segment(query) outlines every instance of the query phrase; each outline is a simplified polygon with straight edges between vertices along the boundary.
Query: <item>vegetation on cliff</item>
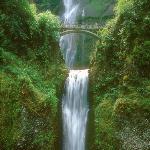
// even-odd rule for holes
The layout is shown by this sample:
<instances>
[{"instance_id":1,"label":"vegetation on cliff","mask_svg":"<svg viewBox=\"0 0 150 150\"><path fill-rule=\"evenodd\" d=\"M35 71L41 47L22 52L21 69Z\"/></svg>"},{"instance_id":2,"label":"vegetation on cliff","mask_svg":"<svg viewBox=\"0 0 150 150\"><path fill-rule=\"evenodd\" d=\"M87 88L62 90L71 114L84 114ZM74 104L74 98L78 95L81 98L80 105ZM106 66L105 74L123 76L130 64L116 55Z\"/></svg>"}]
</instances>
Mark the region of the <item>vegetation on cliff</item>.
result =
<instances>
[{"instance_id":1,"label":"vegetation on cliff","mask_svg":"<svg viewBox=\"0 0 150 150\"><path fill-rule=\"evenodd\" d=\"M0 101L0 149L5 150L15 149L20 150L29 149L44 150L51 150L58 149L58 136L59 131L58 122L58 99L62 90L66 76L66 69L61 55L59 49L59 36L58 31L53 31L52 29L60 26L58 18L48 11L50 9L54 12L58 13L60 0L3 0L0 4L0 52L1 56L0 63L1 67L0 72L0 82L1 86ZM90 136L94 135L94 140L91 141L89 150L148 150L150 138L150 127L149 129L150 120L149 116L150 112L150 5L149 0L118 0L115 9L115 16L98 33L101 38L97 43L96 48L91 60L90 69L90 83L89 87L91 108L94 112L94 117L91 115L89 119L94 118L94 128L89 125L91 129L96 129ZM88 0L85 6L85 18L79 21L90 24L92 23L105 21L113 16L112 9L115 0ZM88 43L84 48L87 56L88 54L87 46L91 48L91 40L87 38L82 41ZM87 64L89 60L83 60L79 52L77 56L77 61L82 59L81 64ZM97 10L99 14L95 17ZM79 51L81 47L79 43ZM82 1L81 4L86 1Z\"/></svg>"},{"instance_id":2,"label":"vegetation on cliff","mask_svg":"<svg viewBox=\"0 0 150 150\"><path fill-rule=\"evenodd\" d=\"M33 1L36 5L39 11L45 11L50 10L54 13L57 13L58 15L58 11L59 13L61 6L60 8L61 0L32 0L32 3Z\"/></svg>"},{"instance_id":3,"label":"vegetation on cliff","mask_svg":"<svg viewBox=\"0 0 150 150\"><path fill-rule=\"evenodd\" d=\"M36 12L36 8L33 4L31 6L27 0L15 1L17 0L5 0L0 3L0 42L1 64L0 79L1 83L0 108L0 150L17 149L31 149L42 150L55 149L58 144L56 144L58 137L58 98L65 80L66 72L65 66L59 50L58 41L58 32L51 29L59 26L59 19L50 13L52 12L45 12L38 14Z\"/></svg>"},{"instance_id":4,"label":"vegetation on cliff","mask_svg":"<svg viewBox=\"0 0 150 150\"><path fill-rule=\"evenodd\" d=\"M99 150L101 149L106 150L137 150L135 149L148 150L149 148L150 132L149 123L150 125L150 120L149 116L150 112L150 5L149 0L118 0L117 5L115 9L115 18L108 22L106 26L101 30L99 32L101 39L97 44L95 53L91 62L90 73L90 80L91 82L90 87L91 97L94 102L93 104L95 119L95 141L91 148Z\"/></svg>"},{"instance_id":5,"label":"vegetation on cliff","mask_svg":"<svg viewBox=\"0 0 150 150\"><path fill-rule=\"evenodd\" d=\"M114 13L113 14L113 10L115 3L116 0L87 0L80 2L83 3L84 7L84 14L85 16L81 19L87 24L91 24L95 23L95 22L103 25L106 21L107 20L113 17Z\"/></svg>"}]
</instances>

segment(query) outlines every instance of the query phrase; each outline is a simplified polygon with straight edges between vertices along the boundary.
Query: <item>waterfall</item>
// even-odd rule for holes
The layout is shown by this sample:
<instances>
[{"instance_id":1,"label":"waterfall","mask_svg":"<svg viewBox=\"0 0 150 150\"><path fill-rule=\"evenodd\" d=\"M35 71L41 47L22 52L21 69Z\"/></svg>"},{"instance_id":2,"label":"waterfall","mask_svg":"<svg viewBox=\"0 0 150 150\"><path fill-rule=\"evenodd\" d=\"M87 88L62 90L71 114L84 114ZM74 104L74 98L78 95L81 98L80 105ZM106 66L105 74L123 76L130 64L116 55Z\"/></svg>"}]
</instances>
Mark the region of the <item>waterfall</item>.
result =
<instances>
[{"instance_id":1,"label":"waterfall","mask_svg":"<svg viewBox=\"0 0 150 150\"><path fill-rule=\"evenodd\" d=\"M66 64L70 70L69 72L69 76L66 81L65 86L65 92L62 99L62 109L63 129L63 150L85 150L85 145L86 127L88 112L87 94L88 82L88 69L82 70L72 70L72 69L75 64L75 59L77 48L77 40L78 36L74 34L70 34L70 35L63 36L60 41L60 46L62 50L63 48L63 53ZM64 24L68 25L69 24L73 24L77 23L77 18L80 4L75 0L63 0L64 4L65 10L63 17Z\"/></svg>"},{"instance_id":2,"label":"waterfall","mask_svg":"<svg viewBox=\"0 0 150 150\"><path fill-rule=\"evenodd\" d=\"M86 126L88 109L87 100L87 96L88 76L88 70L70 70L69 76L66 81L66 92L64 95L62 104L63 116L63 120L64 140L63 150L84 150L85 148L85 138Z\"/></svg>"},{"instance_id":3,"label":"waterfall","mask_svg":"<svg viewBox=\"0 0 150 150\"><path fill-rule=\"evenodd\" d=\"M72 68L75 62L75 58L77 47L76 43L76 39L79 37L74 34L69 34L71 35L66 35L61 38L60 41L60 46L63 50L63 54L64 56L65 62L69 68ZM79 9L79 4L74 2L76 0L63 0L65 9L65 12L62 18L63 18L64 24L68 25L69 24L75 24L76 22L77 13Z\"/></svg>"}]
</instances>

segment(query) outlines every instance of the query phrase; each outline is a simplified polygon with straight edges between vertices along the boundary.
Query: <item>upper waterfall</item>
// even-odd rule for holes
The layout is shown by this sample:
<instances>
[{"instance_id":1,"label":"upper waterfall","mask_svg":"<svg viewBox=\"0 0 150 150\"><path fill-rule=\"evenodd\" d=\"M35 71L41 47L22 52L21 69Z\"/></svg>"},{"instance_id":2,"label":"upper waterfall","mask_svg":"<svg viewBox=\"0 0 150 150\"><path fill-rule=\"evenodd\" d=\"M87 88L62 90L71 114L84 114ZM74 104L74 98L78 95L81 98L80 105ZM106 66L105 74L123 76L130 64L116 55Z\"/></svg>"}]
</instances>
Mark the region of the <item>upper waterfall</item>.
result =
<instances>
[{"instance_id":1,"label":"upper waterfall","mask_svg":"<svg viewBox=\"0 0 150 150\"><path fill-rule=\"evenodd\" d=\"M77 49L77 36L74 34L69 34L71 35L66 35L62 37L61 36L60 42L60 46L63 51L63 53L62 51L65 61L65 62L68 67L69 68L73 68L75 62L75 58ZM77 16L79 9L79 3L78 3L74 0L63 0L65 11L62 17L64 24L75 24L77 20Z\"/></svg>"},{"instance_id":2,"label":"upper waterfall","mask_svg":"<svg viewBox=\"0 0 150 150\"><path fill-rule=\"evenodd\" d=\"M67 24L74 24L76 21L76 17L79 6L79 4L74 4L74 0L64 0L65 12L63 18L64 16L63 20L64 18L64 23Z\"/></svg>"}]
</instances>

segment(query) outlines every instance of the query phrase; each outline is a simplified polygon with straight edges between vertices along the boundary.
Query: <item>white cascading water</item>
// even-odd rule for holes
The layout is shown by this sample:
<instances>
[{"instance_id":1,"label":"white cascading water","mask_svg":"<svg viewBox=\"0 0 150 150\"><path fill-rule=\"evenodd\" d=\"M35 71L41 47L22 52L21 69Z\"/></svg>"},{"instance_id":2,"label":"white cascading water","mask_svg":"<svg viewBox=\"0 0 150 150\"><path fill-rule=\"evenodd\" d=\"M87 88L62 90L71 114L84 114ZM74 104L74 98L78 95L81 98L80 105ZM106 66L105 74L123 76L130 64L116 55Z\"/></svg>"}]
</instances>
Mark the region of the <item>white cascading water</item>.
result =
<instances>
[{"instance_id":1,"label":"white cascading water","mask_svg":"<svg viewBox=\"0 0 150 150\"><path fill-rule=\"evenodd\" d=\"M63 50L63 54L64 56L65 62L69 68L72 68L75 62L75 58L77 47L76 41L77 37L75 34L69 34L71 35L66 35L61 38L60 41L60 46ZM65 9L65 12L63 16L63 20L65 25L69 25L77 23L76 22L76 18L79 6L79 4L75 4L74 1L76 0L63 0Z\"/></svg>"},{"instance_id":2,"label":"white cascading water","mask_svg":"<svg viewBox=\"0 0 150 150\"><path fill-rule=\"evenodd\" d=\"M62 103L62 109L63 129L63 150L85 150L85 145L86 127L88 112L87 96L88 78L88 69L84 69L86 70L70 70L69 75L69 76L66 81L65 86L65 92L63 96ZM76 34L70 34L72 35L67 35L62 37L60 41L60 47L66 51L63 51L65 61L67 66L71 69L75 63L75 57L77 48L77 44L76 40L78 36L74 35ZM76 18L78 14L77 14L79 10L79 4L75 1L77 0L63 0L65 8L65 12L63 17L64 23L64 24L68 25L69 24L75 24L76 22Z\"/></svg>"},{"instance_id":3,"label":"white cascading water","mask_svg":"<svg viewBox=\"0 0 150 150\"><path fill-rule=\"evenodd\" d=\"M88 77L88 70L70 70L69 76L66 81L66 93L64 94L62 106L63 114L63 134L64 132L63 141L63 150L84 150L85 148L85 140L86 126L88 110L87 97Z\"/></svg>"}]
</instances>

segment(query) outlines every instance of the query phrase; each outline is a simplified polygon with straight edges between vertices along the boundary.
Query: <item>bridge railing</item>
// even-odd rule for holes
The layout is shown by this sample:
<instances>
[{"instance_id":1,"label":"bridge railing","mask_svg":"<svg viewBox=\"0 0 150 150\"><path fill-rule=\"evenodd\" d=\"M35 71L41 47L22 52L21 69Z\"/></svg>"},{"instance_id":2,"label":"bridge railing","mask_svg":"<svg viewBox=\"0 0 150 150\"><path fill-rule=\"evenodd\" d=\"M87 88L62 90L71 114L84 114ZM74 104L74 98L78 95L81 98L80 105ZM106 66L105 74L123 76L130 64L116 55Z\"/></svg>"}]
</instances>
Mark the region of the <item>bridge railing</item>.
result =
<instances>
[{"instance_id":1,"label":"bridge railing","mask_svg":"<svg viewBox=\"0 0 150 150\"><path fill-rule=\"evenodd\" d=\"M91 29L89 30L95 30L96 29L97 30L103 27L101 26L103 25L93 24L95 25L90 25L82 24L84 25L76 24L70 24L72 25L68 24L69 25L65 24L62 24L61 27L63 29L89 29L87 30Z\"/></svg>"}]
</instances>

